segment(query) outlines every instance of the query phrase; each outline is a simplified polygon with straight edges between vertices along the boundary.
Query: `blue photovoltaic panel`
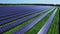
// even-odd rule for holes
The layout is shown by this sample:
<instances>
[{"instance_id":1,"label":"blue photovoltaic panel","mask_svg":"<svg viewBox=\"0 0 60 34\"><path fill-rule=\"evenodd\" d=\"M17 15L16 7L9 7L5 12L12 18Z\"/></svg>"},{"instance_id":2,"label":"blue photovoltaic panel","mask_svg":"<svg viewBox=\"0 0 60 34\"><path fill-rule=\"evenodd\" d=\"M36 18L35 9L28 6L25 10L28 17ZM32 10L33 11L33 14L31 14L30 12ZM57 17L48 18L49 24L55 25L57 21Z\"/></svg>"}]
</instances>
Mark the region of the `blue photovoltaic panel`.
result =
<instances>
[{"instance_id":1,"label":"blue photovoltaic panel","mask_svg":"<svg viewBox=\"0 0 60 34\"><path fill-rule=\"evenodd\" d=\"M46 16L52 11L56 9L55 8L54 6L31 6L27 5L29 6L26 5L24 6L0 6L0 33L3 34L5 32L10 31L10 29L12 29L17 26L25 22L25 21L29 21L28 20L33 18L34 17L39 16L37 15L42 15L36 18L36 19L22 27L16 31L15 31L11 34L18 34L16 33L21 34L23 34L27 31L29 31L29 29L30 29L37 23ZM47 27L49 27L48 25ZM54 12L53 11L53 13L54 13ZM49 25L50 25L50 24L49 23ZM22 33L22 32L23 32L24 33Z\"/></svg>"}]
</instances>

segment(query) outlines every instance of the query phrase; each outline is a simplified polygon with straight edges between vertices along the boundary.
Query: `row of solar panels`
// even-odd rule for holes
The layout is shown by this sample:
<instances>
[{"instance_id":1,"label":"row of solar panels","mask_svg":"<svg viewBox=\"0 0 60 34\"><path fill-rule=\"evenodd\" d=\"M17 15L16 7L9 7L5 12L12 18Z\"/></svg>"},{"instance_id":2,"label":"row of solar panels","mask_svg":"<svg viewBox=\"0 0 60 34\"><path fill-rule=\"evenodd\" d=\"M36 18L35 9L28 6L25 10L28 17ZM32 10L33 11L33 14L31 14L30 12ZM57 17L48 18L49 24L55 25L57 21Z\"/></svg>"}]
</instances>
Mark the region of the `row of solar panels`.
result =
<instances>
[{"instance_id":1,"label":"row of solar panels","mask_svg":"<svg viewBox=\"0 0 60 34\"><path fill-rule=\"evenodd\" d=\"M38 15L42 15L40 16L33 21L27 24L21 28L19 29L15 32L12 34L18 34L16 33L21 34L23 34L31 28L43 18L49 13L52 11L53 11L57 8L44 8L46 9L34 10L36 11L31 10L21 14L22 13L19 13L11 15L3 16L5 17L2 16L0 20L0 33L3 33L13 28L14 27L15 27L21 24L25 21L26 21ZM54 11L53 14L55 13ZM31 13L31 11L32 11L32 12Z\"/></svg>"}]
</instances>

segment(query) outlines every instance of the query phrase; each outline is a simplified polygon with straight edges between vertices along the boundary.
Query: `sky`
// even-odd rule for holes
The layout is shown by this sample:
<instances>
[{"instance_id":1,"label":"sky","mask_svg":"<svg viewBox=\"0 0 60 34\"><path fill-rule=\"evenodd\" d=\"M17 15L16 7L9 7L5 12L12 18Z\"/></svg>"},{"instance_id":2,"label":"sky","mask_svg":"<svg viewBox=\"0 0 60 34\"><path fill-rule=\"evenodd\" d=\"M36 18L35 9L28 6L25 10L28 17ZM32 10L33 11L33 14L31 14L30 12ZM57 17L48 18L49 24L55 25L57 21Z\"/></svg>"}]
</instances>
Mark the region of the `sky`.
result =
<instances>
[{"instance_id":1,"label":"sky","mask_svg":"<svg viewBox=\"0 0 60 34\"><path fill-rule=\"evenodd\" d=\"M18 4L26 4L24 3L33 4L31 3L40 4L60 4L60 0L0 0L0 3L5 3L9 4L7 3Z\"/></svg>"}]
</instances>

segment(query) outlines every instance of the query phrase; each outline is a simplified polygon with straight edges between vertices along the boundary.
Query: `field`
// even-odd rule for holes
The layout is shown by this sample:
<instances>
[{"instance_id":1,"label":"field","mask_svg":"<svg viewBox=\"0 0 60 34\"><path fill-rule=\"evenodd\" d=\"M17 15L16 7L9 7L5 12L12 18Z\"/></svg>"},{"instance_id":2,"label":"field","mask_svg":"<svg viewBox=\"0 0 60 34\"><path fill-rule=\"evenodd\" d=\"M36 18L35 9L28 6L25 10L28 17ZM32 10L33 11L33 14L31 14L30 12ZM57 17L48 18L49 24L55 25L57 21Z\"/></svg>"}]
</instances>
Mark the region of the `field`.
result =
<instances>
[{"instance_id":1,"label":"field","mask_svg":"<svg viewBox=\"0 0 60 34\"><path fill-rule=\"evenodd\" d=\"M32 5L28 6L29 5L23 6L25 5L21 6L0 6L0 33L3 34L59 34L59 14L60 8L55 6L37 6L33 5L32 7Z\"/></svg>"}]
</instances>

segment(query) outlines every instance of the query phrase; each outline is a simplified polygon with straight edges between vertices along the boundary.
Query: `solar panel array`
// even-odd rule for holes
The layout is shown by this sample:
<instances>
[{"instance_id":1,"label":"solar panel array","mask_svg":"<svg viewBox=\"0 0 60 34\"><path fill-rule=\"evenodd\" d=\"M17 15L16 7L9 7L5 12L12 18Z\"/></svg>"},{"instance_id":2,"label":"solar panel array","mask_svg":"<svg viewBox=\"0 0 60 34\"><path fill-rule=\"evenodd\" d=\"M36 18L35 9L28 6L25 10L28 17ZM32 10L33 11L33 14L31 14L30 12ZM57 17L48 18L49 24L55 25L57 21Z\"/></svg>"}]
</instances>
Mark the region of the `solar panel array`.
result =
<instances>
[{"instance_id":1,"label":"solar panel array","mask_svg":"<svg viewBox=\"0 0 60 34\"><path fill-rule=\"evenodd\" d=\"M53 19L57 11L59 9L55 7L52 6L2 6L2 7L0 7L0 32L1 34L9 34L9 31L10 31L10 34L25 34L27 31L29 31L32 27L34 27L39 21L41 21L43 18L46 17L49 13L52 13L49 19L47 20L47 22L45 23L45 25L43 25L43 27L40 29L40 31L38 31L36 34L38 33L38 34L46 34L51 24L52 21L53 21ZM31 21L29 21L30 19ZM14 28L16 28L15 30ZM26 24L23 24L26 23ZM8 33L5 32L8 32ZM31 19L32 19L32 20ZM45 28L46 28L46 29ZM45 29L45 30L44 29Z\"/></svg>"}]
</instances>

